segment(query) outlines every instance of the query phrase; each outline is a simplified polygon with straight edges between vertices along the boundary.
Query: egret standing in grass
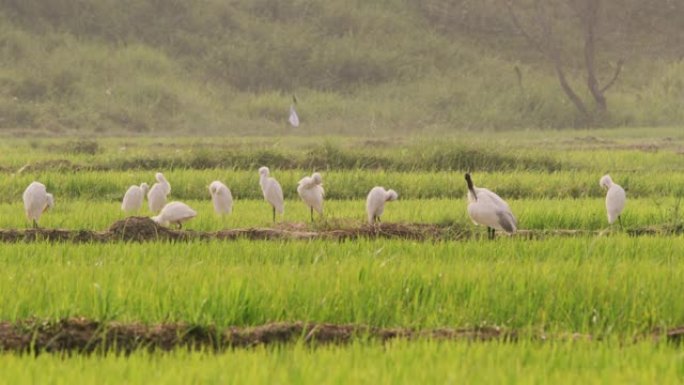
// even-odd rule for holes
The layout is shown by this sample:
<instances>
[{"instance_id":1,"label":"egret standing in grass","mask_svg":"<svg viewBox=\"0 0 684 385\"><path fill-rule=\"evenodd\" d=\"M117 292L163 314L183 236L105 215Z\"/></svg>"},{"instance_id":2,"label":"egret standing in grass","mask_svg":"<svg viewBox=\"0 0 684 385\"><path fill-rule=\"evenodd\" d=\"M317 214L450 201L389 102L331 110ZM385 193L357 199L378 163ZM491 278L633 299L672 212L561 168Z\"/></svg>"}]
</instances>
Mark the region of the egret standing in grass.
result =
<instances>
[{"instance_id":1,"label":"egret standing in grass","mask_svg":"<svg viewBox=\"0 0 684 385\"><path fill-rule=\"evenodd\" d=\"M230 189L226 185L219 181L213 181L209 186L209 190L212 197L212 200L215 212L218 214L228 214L232 213L233 199Z\"/></svg>"},{"instance_id":2,"label":"egret standing in grass","mask_svg":"<svg viewBox=\"0 0 684 385\"><path fill-rule=\"evenodd\" d=\"M135 185L130 186L126 192L122 202L121 209L126 213L139 211L142 207L144 202L144 198L148 191L149 187L147 183L143 183L139 186Z\"/></svg>"},{"instance_id":3,"label":"egret standing in grass","mask_svg":"<svg viewBox=\"0 0 684 385\"><path fill-rule=\"evenodd\" d=\"M281 187L277 180L269 176L269 167L262 167L259 169L260 181L260 185L265 199L273 208L273 220L275 223L277 213L282 215L284 212L284 201L283 192Z\"/></svg>"},{"instance_id":4,"label":"egret standing in grass","mask_svg":"<svg viewBox=\"0 0 684 385\"><path fill-rule=\"evenodd\" d=\"M162 226L168 226L171 224L176 224L180 230L182 227L182 223L194 218L197 214L194 210L187 205L181 202L170 202L163 207L159 215L152 217L152 220Z\"/></svg>"},{"instance_id":5,"label":"egret standing in grass","mask_svg":"<svg viewBox=\"0 0 684 385\"><path fill-rule=\"evenodd\" d=\"M147 195L148 201L148 205L151 212L158 213L166 205L167 197L171 190L171 186L162 173L156 173L155 178L158 181L152 187L149 191Z\"/></svg>"},{"instance_id":6,"label":"egret standing in grass","mask_svg":"<svg viewBox=\"0 0 684 385\"><path fill-rule=\"evenodd\" d=\"M487 226L488 238L493 240L496 230L504 231L509 234L513 234L517 229L517 221L507 203L495 193L485 188L474 187L470 174L466 172L465 177L468 189L468 213L472 221L477 225L482 225Z\"/></svg>"},{"instance_id":7,"label":"egret standing in grass","mask_svg":"<svg viewBox=\"0 0 684 385\"><path fill-rule=\"evenodd\" d=\"M323 216L323 210L324 190L322 186L322 177L319 173L315 172L311 176L307 176L301 179L298 183L297 192L306 205L310 208L311 220L313 223L314 218L313 214L314 210Z\"/></svg>"},{"instance_id":8,"label":"egret standing in grass","mask_svg":"<svg viewBox=\"0 0 684 385\"><path fill-rule=\"evenodd\" d=\"M26 216L33 224L33 228L38 228L38 222L44 211L54 206L54 199L52 194L47 193L45 185L39 182L34 181L27 187L22 196L24 204Z\"/></svg>"},{"instance_id":9,"label":"egret standing in grass","mask_svg":"<svg viewBox=\"0 0 684 385\"><path fill-rule=\"evenodd\" d=\"M600 179L600 187L607 189L606 200L606 204L607 216L609 224L613 224L617 218L622 228L621 218L621 214L624 208L626 201L626 194L623 188L619 185L614 183L609 175L607 174Z\"/></svg>"},{"instance_id":10,"label":"egret standing in grass","mask_svg":"<svg viewBox=\"0 0 684 385\"><path fill-rule=\"evenodd\" d=\"M380 222L380 216L383 214L386 201L393 201L398 199L398 195L393 189L387 190L382 187L377 186L372 188L367 197L366 208L369 224L373 226L376 222Z\"/></svg>"},{"instance_id":11,"label":"egret standing in grass","mask_svg":"<svg viewBox=\"0 0 684 385\"><path fill-rule=\"evenodd\" d=\"M295 107L297 103L297 99L295 95L293 95L292 98L293 102L290 107L290 111L288 120L291 125L296 128L300 125L300 121L296 111Z\"/></svg>"}]
</instances>

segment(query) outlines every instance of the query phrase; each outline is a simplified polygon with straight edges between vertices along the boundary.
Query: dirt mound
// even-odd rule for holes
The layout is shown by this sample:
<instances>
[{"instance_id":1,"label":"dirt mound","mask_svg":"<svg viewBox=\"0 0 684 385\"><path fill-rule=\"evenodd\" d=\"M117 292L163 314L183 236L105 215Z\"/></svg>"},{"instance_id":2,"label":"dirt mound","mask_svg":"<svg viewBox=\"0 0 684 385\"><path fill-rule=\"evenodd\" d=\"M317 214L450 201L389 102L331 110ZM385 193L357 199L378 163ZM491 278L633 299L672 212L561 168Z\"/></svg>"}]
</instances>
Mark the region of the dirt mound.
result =
<instances>
[{"instance_id":1,"label":"dirt mound","mask_svg":"<svg viewBox=\"0 0 684 385\"><path fill-rule=\"evenodd\" d=\"M372 339L383 341L398 338L414 339L419 338L446 340L457 340L480 341L497 339L504 340L513 340L516 334L496 328L450 329L419 330L396 328L376 328L360 325L315 324L302 322L284 323L275 323L254 327L232 327L221 330L211 326L198 326L183 324L172 324L146 325L134 323L126 324L116 322L102 323L81 318L71 318L53 322L43 322L36 320L30 320L17 323L0 322L0 351L29 352L73 352L80 353L103 352L122 352L127 354L139 349L168 351L177 348L199 349L221 351L229 348L250 347L260 345L291 343L299 341L314 344L347 343L357 338Z\"/></svg>"},{"instance_id":2,"label":"dirt mound","mask_svg":"<svg viewBox=\"0 0 684 385\"><path fill-rule=\"evenodd\" d=\"M127 241L144 241L164 239L168 238L170 230L159 225L148 217L129 217L122 220L120 220L111 225L108 230L111 236L115 239Z\"/></svg>"},{"instance_id":3,"label":"dirt mound","mask_svg":"<svg viewBox=\"0 0 684 385\"><path fill-rule=\"evenodd\" d=\"M247 348L261 345L282 344L303 342L309 344L342 344L351 342L357 339L366 340L386 341L394 339L427 339L447 341L469 341L474 342L495 340L513 342L520 340L599 341L588 334L568 333L534 335L493 327L420 329L404 328L380 328L363 325L295 322L281 322L252 327L230 327L222 329L214 326L204 326L175 323L150 325L114 322L104 323L82 318L69 318L56 321L44 321L33 319L16 322L0 322L0 352L31 352L37 354L45 352L102 353L112 352L128 354L137 350L164 351L181 348L220 352L230 348ZM635 336L631 342L648 341L681 344L684 340L684 326L670 329L659 329Z\"/></svg>"}]
</instances>

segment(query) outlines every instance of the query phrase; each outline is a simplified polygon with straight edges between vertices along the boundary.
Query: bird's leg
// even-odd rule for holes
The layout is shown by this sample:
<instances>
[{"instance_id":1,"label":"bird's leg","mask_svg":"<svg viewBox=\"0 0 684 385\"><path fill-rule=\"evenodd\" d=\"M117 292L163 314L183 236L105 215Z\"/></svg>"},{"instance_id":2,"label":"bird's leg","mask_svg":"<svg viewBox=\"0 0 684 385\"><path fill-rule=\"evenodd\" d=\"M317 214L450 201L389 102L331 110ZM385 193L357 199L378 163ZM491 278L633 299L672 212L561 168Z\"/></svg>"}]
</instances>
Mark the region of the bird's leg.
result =
<instances>
[{"instance_id":1,"label":"bird's leg","mask_svg":"<svg viewBox=\"0 0 684 385\"><path fill-rule=\"evenodd\" d=\"M277 222L276 221L276 209L274 205L273 210L273 223Z\"/></svg>"},{"instance_id":2,"label":"bird's leg","mask_svg":"<svg viewBox=\"0 0 684 385\"><path fill-rule=\"evenodd\" d=\"M33 221L33 227L34 229L38 229L39 227L37 222L34 218Z\"/></svg>"},{"instance_id":3,"label":"bird's leg","mask_svg":"<svg viewBox=\"0 0 684 385\"><path fill-rule=\"evenodd\" d=\"M182 223L180 222L178 222L178 230L181 230L182 228Z\"/></svg>"},{"instance_id":4,"label":"bird's leg","mask_svg":"<svg viewBox=\"0 0 684 385\"><path fill-rule=\"evenodd\" d=\"M618 219L621 230L625 230L624 229L623 225L621 221L621 216L618 216Z\"/></svg>"},{"instance_id":5,"label":"bird's leg","mask_svg":"<svg viewBox=\"0 0 684 385\"><path fill-rule=\"evenodd\" d=\"M487 227L488 239L494 239L495 234L494 233L494 229L490 227Z\"/></svg>"},{"instance_id":6,"label":"bird's leg","mask_svg":"<svg viewBox=\"0 0 684 385\"><path fill-rule=\"evenodd\" d=\"M311 221L313 224L314 220L314 212L313 207L310 208Z\"/></svg>"}]
</instances>

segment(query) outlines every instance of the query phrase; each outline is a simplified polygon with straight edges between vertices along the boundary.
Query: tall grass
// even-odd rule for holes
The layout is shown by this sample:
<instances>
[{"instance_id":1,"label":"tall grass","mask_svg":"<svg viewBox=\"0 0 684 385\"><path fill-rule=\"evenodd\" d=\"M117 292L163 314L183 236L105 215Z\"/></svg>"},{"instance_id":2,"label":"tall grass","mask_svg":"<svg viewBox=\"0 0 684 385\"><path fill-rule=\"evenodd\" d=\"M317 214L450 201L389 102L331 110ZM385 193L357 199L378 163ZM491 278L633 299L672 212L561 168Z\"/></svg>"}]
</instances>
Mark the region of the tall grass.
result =
<instances>
[{"instance_id":1,"label":"tall grass","mask_svg":"<svg viewBox=\"0 0 684 385\"><path fill-rule=\"evenodd\" d=\"M621 172L684 171L684 158L680 155L683 137L680 129L669 128L652 132L648 129L605 131L600 133L564 134L549 134L543 139L522 134L499 134L451 136L440 139L409 137L378 137L326 138L321 136L260 138L256 137L162 138L139 137L133 138L81 138L45 139L37 136L26 139L5 138L0 143L0 171L7 173L35 171L110 171L195 169L202 170L220 168L242 170L253 170L263 165L280 169L327 170L382 169L390 171L417 172L468 170L473 172L492 171L525 171L554 172L568 171Z\"/></svg>"},{"instance_id":2,"label":"tall grass","mask_svg":"<svg viewBox=\"0 0 684 385\"><path fill-rule=\"evenodd\" d=\"M583 332L598 335L628 335L652 329L683 324L684 307L678 295L684 288L684 264L676 257L684 251L682 238L631 238L619 236L607 238L528 240L508 239L426 244L407 241L301 242L239 242L132 244L5 244L0 260L1 281L0 320L84 316L100 320L141 321L147 323L174 321L223 325L252 325L275 321L305 321L422 327L497 325L537 332Z\"/></svg>"},{"instance_id":3,"label":"tall grass","mask_svg":"<svg viewBox=\"0 0 684 385\"><path fill-rule=\"evenodd\" d=\"M466 193L466 186L462 172L409 173L385 171L354 170L322 172L327 199L335 200L364 199L372 187L379 186L395 189L402 199L461 199ZM104 172L50 172L28 173L12 176L0 176L0 202L9 203L20 202L23 190L34 180L40 180L61 201L82 200L109 202L120 201L129 185L145 182L151 185L154 181L154 173L150 171ZM546 174L522 171L514 173L473 173L473 179L477 186L489 188L505 199L556 199L601 198L605 196L597 182L604 173L588 172L570 172ZM214 180L222 180L237 198L255 200L263 198L258 182L258 172L254 171L216 170L180 170L164 173L173 188L168 199L185 200L200 200L208 197L208 185ZM625 188L629 198L652 199L656 201L684 194L684 174L665 172L617 172L611 174L614 180ZM279 181L287 199L299 199L296 193L297 182L312 171L271 169L271 175Z\"/></svg>"},{"instance_id":4,"label":"tall grass","mask_svg":"<svg viewBox=\"0 0 684 385\"><path fill-rule=\"evenodd\" d=\"M52 355L42 355L31 359L14 355L3 355L0 360L0 370L4 373L0 382L9 384L40 383L64 384L79 383L120 384L145 384L149 383L184 384L198 382L214 384L227 383L271 384L276 383L319 384L414 384L418 382L428 384L459 382L472 384L507 383L599 384L616 383L644 383L675 384L681 381L681 369L679 351L676 347L646 343L622 346L616 343L559 342L506 344L494 343L472 344L468 343L402 342L383 344L354 343L348 346L323 346L312 349L302 345L268 348L259 347L252 349L231 351L217 356L210 353L194 353L178 351L162 355L135 353L130 357L97 355L64 357Z\"/></svg>"},{"instance_id":5,"label":"tall grass","mask_svg":"<svg viewBox=\"0 0 684 385\"><path fill-rule=\"evenodd\" d=\"M552 229L601 230L608 228L604 203L601 199L573 199L559 200L540 199L536 200L508 200L518 220L520 229L548 230ZM458 229L470 229L477 232L466 213L467 202L464 196L457 199L401 199L387 204L382 219L385 223L431 223L442 226L454 226ZM46 228L105 230L114 222L125 218L126 214L120 210L120 202L69 200L57 198L56 206L41 217L40 224ZM263 200L235 200L232 215L219 216L214 213L208 194L204 200L188 200L184 201L199 213L197 217L183 226L188 229L204 231L215 231L228 228L273 227L271 206ZM324 203L325 216L310 224L310 210L299 198L285 201L285 214L279 221L302 224L303 228L320 229L358 226L366 223L365 200L329 200ZM621 219L625 229L647 227L675 227L683 223L681 201L674 198L661 199L630 199ZM26 228L32 225L25 217L21 200L0 205L0 228ZM146 205L137 215L152 216ZM621 229L616 223L613 230Z\"/></svg>"}]
</instances>

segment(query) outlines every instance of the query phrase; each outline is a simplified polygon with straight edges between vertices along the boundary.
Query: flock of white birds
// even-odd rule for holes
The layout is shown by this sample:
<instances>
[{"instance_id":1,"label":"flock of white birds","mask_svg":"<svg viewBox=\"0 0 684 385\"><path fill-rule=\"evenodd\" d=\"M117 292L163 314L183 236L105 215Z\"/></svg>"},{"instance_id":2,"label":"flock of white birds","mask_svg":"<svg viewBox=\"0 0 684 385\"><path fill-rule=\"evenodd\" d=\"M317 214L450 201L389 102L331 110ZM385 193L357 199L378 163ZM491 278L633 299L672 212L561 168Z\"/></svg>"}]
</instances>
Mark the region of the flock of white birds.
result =
<instances>
[{"instance_id":1,"label":"flock of white birds","mask_svg":"<svg viewBox=\"0 0 684 385\"><path fill-rule=\"evenodd\" d=\"M156 181L151 188L145 183L130 186L126 192L122 202L121 209L128 214L141 211L146 195L150 211L157 214L150 219L163 226L174 224L181 228L183 223L195 217L197 212L184 203L176 201L167 203L167 198L171 191L171 186L162 173L156 173L155 177ZM466 172L465 177L468 190L467 196L468 202L467 211L472 221L477 225L487 226L488 238L494 238L497 229L511 235L517 231L517 221L508 204L494 192L485 188L475 187L470 174ZM24 208L28 219L36 228L43 212L54 206L54 199L41 182L33 181L23 193ZM297 193L310 210L313 222L315 210L322 217L324 196L323 181L320 173L315 172L310 176L306 176L298 182ZM274 223L278 214L284 214L284 199L282 187L276 179L270 176L269 167L262 167L258 170L259 176L259 183L265 200L272 206ZM609 175L604 175L600 180L599 185L607 190L606 199L607 218L610 225L619 220L626 202L626 194L622 187L614 183ZM370 190L366 202L366 210L369 224L373 225L379 222L386 202L398 199L397 191L377 186ZM233 199L230 189L220 181L214 181L208 186L215 212L222 215L232 213Z\"/></svg>"}]
</instances>

